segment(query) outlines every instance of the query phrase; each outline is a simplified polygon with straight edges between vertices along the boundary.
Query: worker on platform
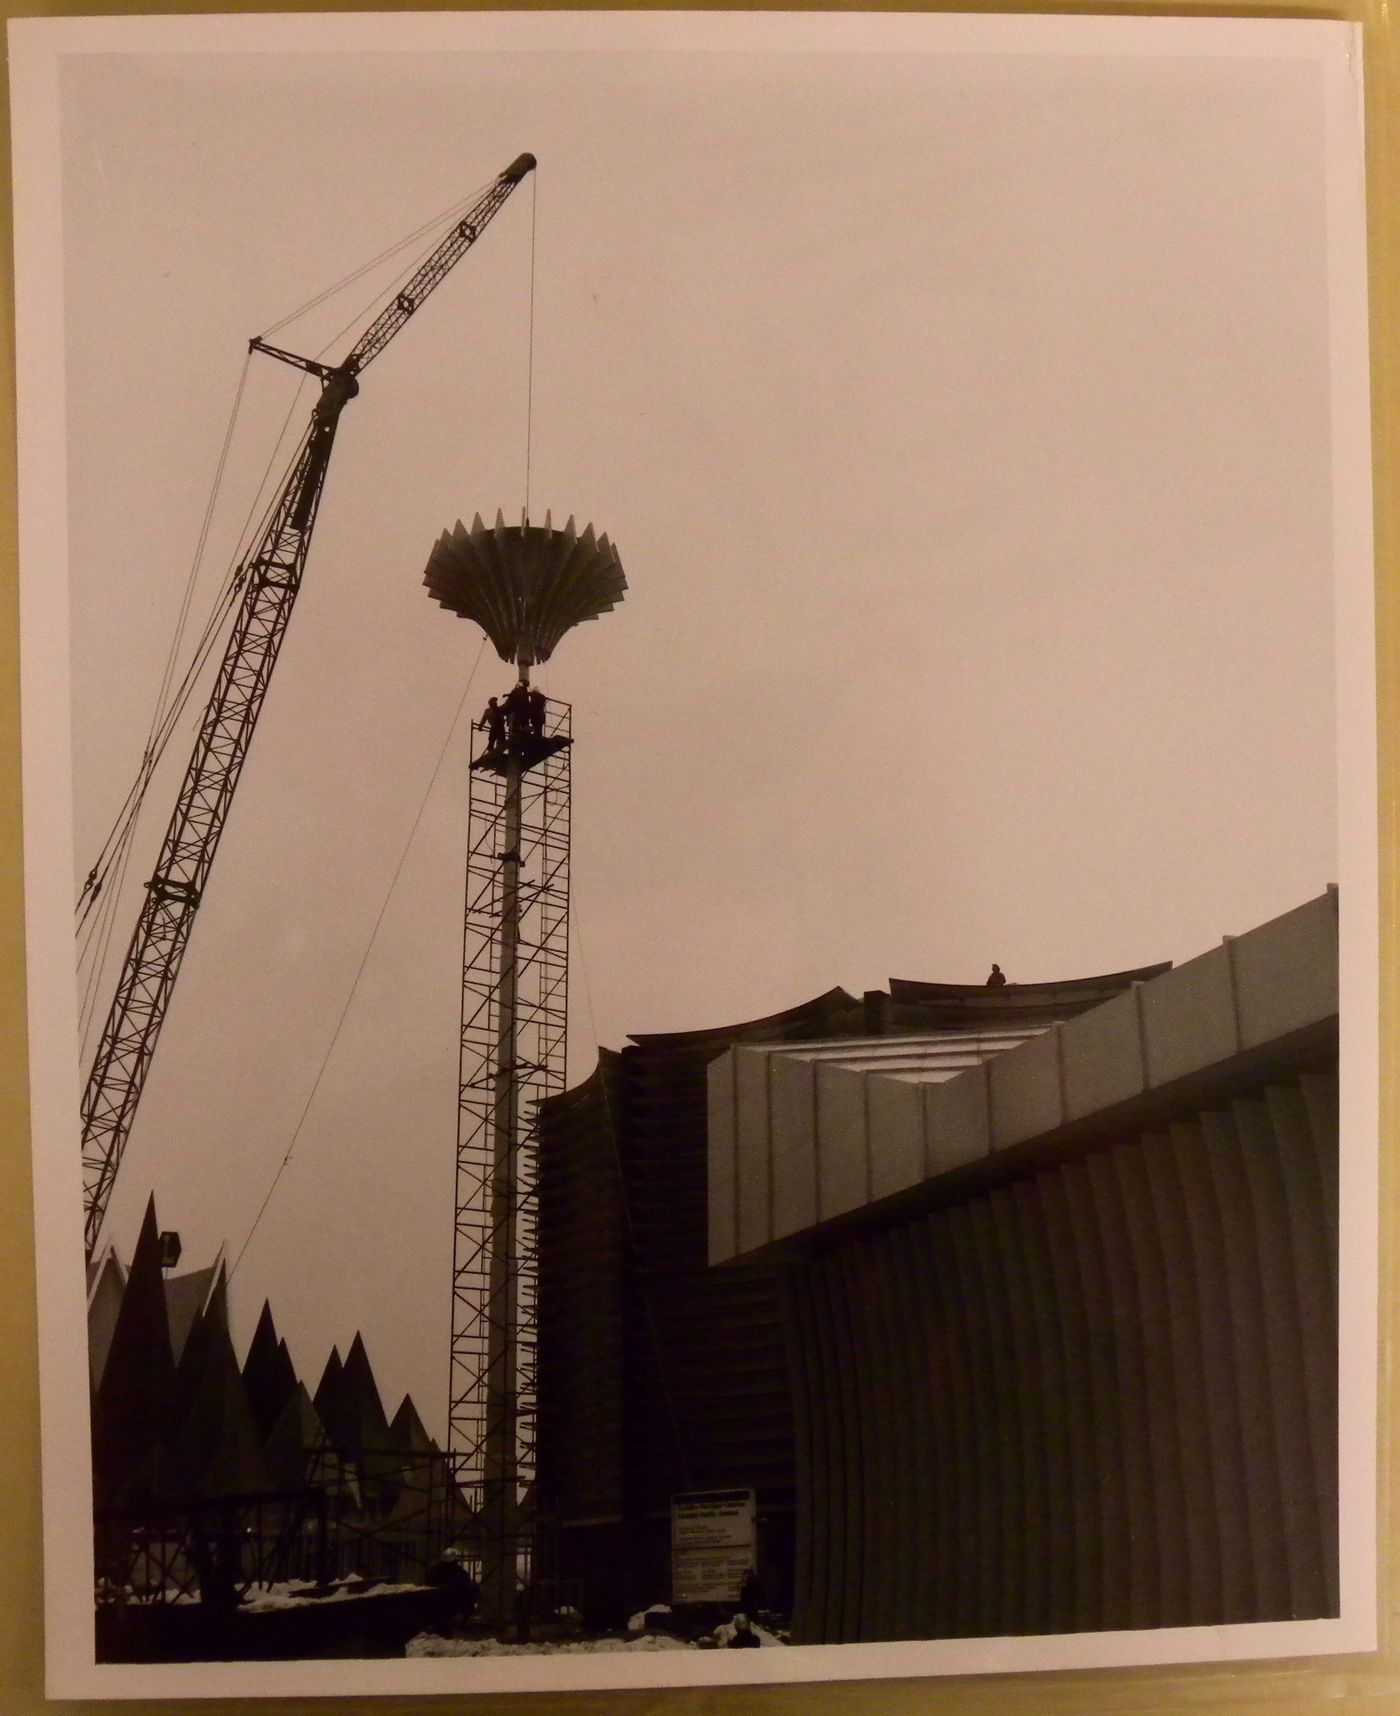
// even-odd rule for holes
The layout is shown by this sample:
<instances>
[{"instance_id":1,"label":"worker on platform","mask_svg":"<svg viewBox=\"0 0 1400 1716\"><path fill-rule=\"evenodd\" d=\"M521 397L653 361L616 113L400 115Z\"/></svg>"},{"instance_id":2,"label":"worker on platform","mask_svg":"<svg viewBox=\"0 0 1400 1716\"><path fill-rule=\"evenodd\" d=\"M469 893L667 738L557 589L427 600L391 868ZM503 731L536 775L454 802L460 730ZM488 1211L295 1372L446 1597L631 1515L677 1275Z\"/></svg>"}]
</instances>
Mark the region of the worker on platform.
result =
<instances>
[{"instance_id":1,"label":"worker on platform","mask_svg":"<svg viewBox=\"0 0 1400 1716\"><path fill-rule=\"evenodd\" d=\"M993 963L991 971L985 986L989 988L999 988L1007 986L1007 980L998 963Z\"/></svg>"},{"instance_id":2,"label":"worker on platform","mask_svg":"<svg viewBox=\"0 0 1400 1716\"><path fill-rule=\"evenodd\" d=\"M517 683L507 695L504 701L504 711L507 722L510 744L519 746L526 741L530 730L530 690L524 683Z\"/></svg>"},{"instance_id":3,"label":"worker on platform","mask_svg":"<svg viewBox=\"0 0 1400 1716\"><path fill-rule=\"evenodd\" d=\"M544 693L537 688L532 688L528 695L528 706L530 734L533 740L543 740L547 706L547 700Z\"/></svg>"},{"instance_id":4,"label":"worker on platform","mask_svg":"<svg viewBox=\"0 0 1400 1716\"><path fill-rule=\"evenodd\" d=\"M477 727L486 729L487 735L487 753L504 749L506 734L506 714L497 697L491 697Z\"/></svg>"}]
</instances>

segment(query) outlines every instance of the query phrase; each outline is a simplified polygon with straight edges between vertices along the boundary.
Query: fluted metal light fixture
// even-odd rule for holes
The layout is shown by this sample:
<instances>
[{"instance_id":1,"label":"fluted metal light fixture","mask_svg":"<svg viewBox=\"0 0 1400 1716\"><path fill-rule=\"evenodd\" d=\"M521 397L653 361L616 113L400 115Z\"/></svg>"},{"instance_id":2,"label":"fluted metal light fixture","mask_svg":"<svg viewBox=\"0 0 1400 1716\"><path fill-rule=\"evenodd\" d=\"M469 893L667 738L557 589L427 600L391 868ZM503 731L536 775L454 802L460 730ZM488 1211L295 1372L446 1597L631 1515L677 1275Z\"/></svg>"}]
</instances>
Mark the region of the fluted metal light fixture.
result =
<instances>
[{"instance_id":1,"label":"fluted metal light fixture","mask_svg":"<svg viewBox=\"0 0 1400 1716\"><path fill-rule=\"evenodd\" d=\"M486 527L478 513L469 531L460 521L440 536L427 565L423 580L431 595L447 609L482 626L501 659L525 668L547 661L563 635L575 625L609 611L621 601L627 585L618 555L605 533L597 537L590 524L579 534L572 516L561 530L554 529L548 512L543 526L507 526L498 510L495 527Z\"/></svg>"}]
</instances>

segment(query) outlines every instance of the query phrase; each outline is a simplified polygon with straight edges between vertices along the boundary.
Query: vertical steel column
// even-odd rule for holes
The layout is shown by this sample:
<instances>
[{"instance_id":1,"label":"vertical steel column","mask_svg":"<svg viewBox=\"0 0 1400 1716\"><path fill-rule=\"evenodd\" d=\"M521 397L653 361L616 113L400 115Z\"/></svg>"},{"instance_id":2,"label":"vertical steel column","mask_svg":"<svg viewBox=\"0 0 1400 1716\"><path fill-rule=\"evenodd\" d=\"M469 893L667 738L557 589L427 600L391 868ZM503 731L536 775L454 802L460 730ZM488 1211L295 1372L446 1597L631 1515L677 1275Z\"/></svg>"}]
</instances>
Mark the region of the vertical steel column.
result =
<instances>
[{"instance_id":1,"label":"vertical steel column","mask_svg":"<svg viewBox=\"0 0 1400 1716\"><path fill-rule=\"evenodd\" d=\"M501 901L498 935L497 1016L492 1127L492 1172L490 1199L492 1241L489 1268L489 1302L493 1309L487 1326L486 1417L483 1449L481 1580L484 1614L493 1621L504 1622L512 1616L517 1574L513 1524L517 1506L517 1366L518 1286L516 1151L519 1126L518 1029L521 852L522 830L521 799L523 771L521 758L513 752L506 758L502 849L500 853Z\"/></svg>"}]
</instances>

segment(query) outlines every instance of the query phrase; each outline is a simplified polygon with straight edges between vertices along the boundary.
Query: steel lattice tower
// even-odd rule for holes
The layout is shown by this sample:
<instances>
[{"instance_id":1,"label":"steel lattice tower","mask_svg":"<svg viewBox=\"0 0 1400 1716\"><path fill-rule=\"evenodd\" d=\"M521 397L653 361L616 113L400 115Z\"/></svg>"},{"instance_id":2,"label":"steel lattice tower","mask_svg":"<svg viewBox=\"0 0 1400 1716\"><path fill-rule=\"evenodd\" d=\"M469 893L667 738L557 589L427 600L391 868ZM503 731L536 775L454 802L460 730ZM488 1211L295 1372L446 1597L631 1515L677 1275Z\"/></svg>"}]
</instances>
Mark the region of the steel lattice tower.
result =
<instances>
[{"instance_id":1,"label":"steel lattice tower","mask_svg":"<svg viewBox=\"0 0 1400 1716\"><path fill-rule=\"evenodd\" d=\"M535 1467L536 1153L539 1101L564 1089L568 986L571 710L530 688L530 667L547 659L566 630L620 602L626 583L614 548L589 529L505 525L498 514L494 530L480 522L442 534L423 579L441 605L480 624L519 677L500 708L484 717L486 748L472 763L466 890L456 1167L448 1442L459 1482L474 1507L484 1614L498 1625L513 1618L517 1593L528 1579Z\"/></svg>"},{"instance_id":2,"label":"steel lattice tower","mask_svg":"<svg viewBox=\"0 0 1400 1716\"><path fill-rule=\"evenodd\" d=\"M482 1583L487 1592L506 1581L527 1550L530 1527L525 1501L534 1477L535 1347L535 1153L538 1101L564 1088L567 1012L570 816L569 708L557 702L549 705L545 731L566 745L527 767L525 759L508 753L501 767L472 770L465 922L454 1251L449 1440L461 1482L477 1505L482 1525Z\"/></svg>"}]
</instances>

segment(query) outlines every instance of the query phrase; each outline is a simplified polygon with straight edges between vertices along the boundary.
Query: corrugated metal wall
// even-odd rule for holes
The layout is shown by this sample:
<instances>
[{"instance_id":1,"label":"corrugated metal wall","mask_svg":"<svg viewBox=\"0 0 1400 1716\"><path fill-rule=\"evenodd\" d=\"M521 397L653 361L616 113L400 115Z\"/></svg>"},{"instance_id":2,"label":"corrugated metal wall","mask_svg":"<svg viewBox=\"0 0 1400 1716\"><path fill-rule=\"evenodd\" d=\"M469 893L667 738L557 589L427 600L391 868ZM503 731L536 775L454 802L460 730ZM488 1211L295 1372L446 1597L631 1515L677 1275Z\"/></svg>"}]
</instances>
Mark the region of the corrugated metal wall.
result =
<instances>
[{"instance_id":1,"label":"corrugated metal wall","mask_svg":"<svg viewBox=\"0 0 1400 1716\"><path fill-rule=\"evenodd\" d=\"M707 1032L642 1037L618 1055L605 1054L593 1079L543 1106L539 1163L538 1497L554 1540L540 1556L562 1577L583 1580L587 1612L615 1617L670 1594L670 1501L675 1493L711 1488L755 1488L766 1573L771 1569L777 1601L786 1601L793 1515L793 1437L777 1265L767 1261L711 1271L706 1252L706 1068L733 1039L828 1034L860 1021L859 1003L837 989L785 1015Z\"/></svg>"},{"instance_id":2,"label":"corrugated metal wall","mask_svg":"<svg viewBox=\"0 0 1400 1716\"><path fill-rule=\"evenodd\" d=\"M794 1642L840 1642L1146 1627L1323 1616L1337 1613L1336 1331L1337 1093L1333 1074L1305 1073L1220 1107L810 1255L787 1270L784 1302L794 1386L799 1500Z\"/></svg>"}]
</instances>

